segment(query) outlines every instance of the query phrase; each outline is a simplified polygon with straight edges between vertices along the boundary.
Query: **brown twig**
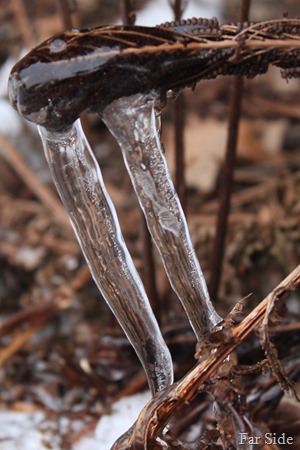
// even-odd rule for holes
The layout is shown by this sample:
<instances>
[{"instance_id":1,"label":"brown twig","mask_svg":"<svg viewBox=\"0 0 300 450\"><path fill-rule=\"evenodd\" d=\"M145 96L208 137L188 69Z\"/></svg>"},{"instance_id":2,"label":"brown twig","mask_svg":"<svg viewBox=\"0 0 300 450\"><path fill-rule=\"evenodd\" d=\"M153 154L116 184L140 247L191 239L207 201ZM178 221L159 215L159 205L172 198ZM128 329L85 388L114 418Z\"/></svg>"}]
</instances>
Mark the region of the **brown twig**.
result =
<instances>
[{"instance_id":1,"label":"brown twig","mask_svg":"<svg viewBox=\"0 0 300 450\"><path fill-rule=\"evenodd\" d=\"M11 3L17 20L18 26L20 29L23 39L24 43L27 48L31 48L35 45L36 41L33 30L32 21L29 19L24 0L12 0Z\"/></svg>"},{"instance_id":2,"label":"brown twig","mask_svg":"<svg viewBox=\"0 0 300 450\"><path fill-rule=\"evenodd\" d=\"M71 5L71 2L67 0L57 0L57 3L59 8L61 20L62 20L63 28L67 30L78 26L79 22L78 19L74 13L74 11Z\"/></svg>"},{"instance_id":3,"label":"brown twig","mask_svg":"<svg viewBox=\"0 0 300 450\"><path fill-rule=\"evenodd\" d=\"M36 197L40 200L51 213L56 220L68 233L70 236L71 226L65 210L58 198L54 195L50 189L41 182L33 171L29 167L23 159L18 153L14 146L3 136L0 136L0 150L6 161L10 166L19 176Z\"/></svg>"},{"instance_id":4,"label":"brown twig","mask_svg":"<svg viewBox=\"0 0 300 450\"><path fill-rule=\"evenodd\" d=\"M12 340L8 346L0 350L0 367L11 357L25 345L27 341L41 329L49 319L51 317L59 311L68 307L69 303L68 292L65 292L60 288L54 298L54 300L44 305L40 305L29 308L23 311L18 312L4 322L0 328L0 336L3 336L10 332L22 324L26 323L27 329L18 332L16 336Z\"/></svg>"},{"instance_id":5,"label":"brown twig","mask_svg":"<svg viewBox=\"0 0 300 450\"><path fill-rule=\"evenodd\" d=\"M42 328L46 320L47 319L43 318L29 328L24 331L19 332L17 336L13 338L9 345L0 350L0 367L10 358L25 345L28 340Z\"/></svg>"},{"instance_id":6,"label":"brown twig","mask_svg":"<svg viewBox=\"0 0 300 450\"><path fill-rule=\"evenodd\" d=\"M228 218L230 207L231 194L233 186L233 176L236 158L236 151L238 130L238 126L240 117L243 85L243 76L236 76L234 82L232 92L230 99L229 114L228 135L222 180L220 184L220 189L219 208L216 229L216 235L214 243L214 247L212 253L212 260L210 274L209 292L213 300L216 301L218 294L223 260L225 248L225 241L227 232Z\"/></svg>"},{"instance_id":7,"label":"brown twig","mask_svg":"<svg viewBox=\"0 0 300 450\"><path fill-rule=\"evenodd\" d=\"M61 296L56 296L53 301L44 304L32 306L25 309L17 312L3 322L0 327L0 338L12 332L26 322L34 323L37 321L41 323L48 319L52 315L58 311L64 308L66 304L65 299Z\"/></svg>"},{"instance_id":8,"label":"brown twig","mask_svg":"<svg viewBox=\"0 0 300 450\"><path fill-rule=\"evenodd\" d=\"M70 284L66 283L66 284L57 289L56 293L54 293L53 300L43 304L33 306L17 312L7 319L0 327L0 338L14 331L22 325L26 324L29 328L24 331L19 332L8 347L0 351L0 366L10 357L19 350L26 341L32 336L39 331L50 318L61 310L66 309L69 305L72 292L81 289L84 284L90 279L90 273L86 265L84 268L80 270Z\"/></svg>"},{"instance_id":9,"label":"brown twig","mask_svg":"<svg viewBox=\"0 0 300 450\"><path fill-rule=\"evenodd\" d=\"M232 202L235 207L240 207L245 204L250 203L255 199L258 201L266 196L266 193L273 191L277 186L281 184L282 180L276 180L275 178L266 181L256 186L246 188L241 191L235 192L232 198ZM217 209L217 202L214 200L206 203L203 207L202 212L205 213L214 213Z\"/></svg>"},{"instance_id":10,"label":"brown twig","mask_svg":"<svg viewBox=\"0 0 300 450\"><path fill-rule=\"evenodd\" d=\"M276 39L266 38L263 40L260 38L253 38L251 37L243 43L244 59L240 59L241 64L251 57L268 55L271 50L276 50L284 52L289 51L292 49L299 50L300 48L300 39L292 38ZM230 38L224 36L224 40L217 41L193 42L188 44L188 48L190 51L205 50L222 50L226 49L231 50L238 50L241 45L240 41L236 40L236 37ZM149 45L146 49L147 55L159 51L168 53L176 51L184 51L187 45L183 43L175 43L171 46L167 42L158 46L156 45ZM145 48L128 47L122 51L123 56L134 55L138 56L145 53ZM205 69L205 73L212 76L212 67L208 67L209 71ZM119 50L109 52L113 55L119 55ZM278 63L280 63L280 59L283 58L283 54L278 54ZM221 28L225 36L226 29L226 25L221 27ZM223 75L229 75L229 72L224 72ZM254 72L252 76L256 76ZM257 74L259 74L257 67Z\"/></svg>"},{"instance_id":11,"label":"brown twig","mask_svg":"<svg viewBox=\"0 0 300 450\"><path fill-rule=\"evenodd\" d=\"M143 282L153 311L159 324L161 323L161 313L160 300L158 292L156 279L152 240L143 214L141 214L141 231L143 246L142 258L143 260ZM133 2L132 0L121 0L120 4L121 16L123 24L133 24L135 20Z\"/></svg>"},{"instance_id":12,"label":"brown twig","mask_svg":"<svg viewBox=\"0 0 300 450\"><path fill-rule=\"evenodd\" d=\"M185 210L185 154L184 139L185 117L185 104L184 93L182 92L180 96L175 100L173 107L174 114L175 154L175 187L182 206L183 210ZM184 9L182 5L182 0L174 0L172 7L174 12L174 16L175 20L181 19Z\"/></svg>"},{"instance_id":13,"label":"brown twig","mask_svg":"<svg viewBox=\"0 0 300 450\"><path fill-rule=\"evenodd\" d=\"M227 141L223 175L220 186L220 202L216 228L216 234L212 256L209 289L212 299L216 302L218 294L221 277L223 260L225 249L225 240L226 238L231 197L233 186L233 180L236 157L239 122L240 121L243 92L243 85L244 83L243 76L237 75L233 81L233 86L230 98L229 106L228 136ZM248 20L248 16L251 0L243 0L242 5L241 18L241 22Z\"/></svg>"},{"instance_id":14,"label":"brown twig","mask_svg":"<svg viewBox=\"0 0 300 450\"><path fill-rule=\"evenodd\" d=\"M156 275L154 258L153 251L153 245L152 241L147 225L146 221L143 214L141 214L142 239L143 243L143 251L142 255L143 261L143 283L148 296L150 301L151 306L159 324L161 324L162 314L160 297L158 291L156 279Z\"/></svg>"},{"instance_id":15,"label":"brown twig","mask_svg":"<svg viewBox=\"0 0 300 450\"><path fill-rule=\"evenodd\" d=\"M245 98L245 105L248 111L253 112L253 114L257 115L258 110L260 114L267 113L274 115L274 114L278 115L282 117L283 116L292 118L300 120L300 107L297 105L291 105L284 103L279 102L278 100L274 101L259 96L254 94L247 98Z\"/></svg>"},{"instance_id":16,"label":"brown twig","mask_svg":"<svg viewBox=\"0 0 300 450\"><path fill-rule=\"evenodd\" d=\"M273 326L270 330L270 334L281 333L285 332L289 332L293 331L300 330L300 322L295 322L297 323L291 323L280 325Z\"/></svg>"},{"instance_id":17,"label":"brown twig","mask_svg":"<svg viewBox=\"0 0 300 450\"><path fill-rule=\"evenodd\" d=\"M132 0L121 0L120 3L120 11L121 15L122 23L126 25L130 25L134 24L135 20L134 9L133 5L134 1Z\"/></svg>"},{"instance_id":18,"label":"brown twig","mask_svg":"<svg viewBox=\"0 0 300 450\"><path fill-rule=\"evenodd\" d=\"M181 93L175 102L174 107L174 116L175 138L175 187L183 209L184 210L186 209L185 188L185 156L184 135L185 113L185 102L184 93Z\"/></svg>"},{"instance_id":19,"label":"brown twig","mask_svg":"<svg viewBox=\"0 0 300 450\"><path fill-rule=\"evenodd\" d=\"M174 414L179 411L186 402L190 402L197 394L201 385L211 379L223 362L250 334L264 319L269 304L274 301L274 297L283 301L291 292L300 287L300 264L255 308L243 319L241 323L231 328L230 332L217 347L215 351L211 351L209 356L193 368L183 379L171 386L166 390L156 395L144 408L132 429L131 429L120 438L113 447L114 450L133 450L145 446L158 445L156 438L160 436ZM162 448L157 446L157 449Z\"/></svg>"}]
</instances>

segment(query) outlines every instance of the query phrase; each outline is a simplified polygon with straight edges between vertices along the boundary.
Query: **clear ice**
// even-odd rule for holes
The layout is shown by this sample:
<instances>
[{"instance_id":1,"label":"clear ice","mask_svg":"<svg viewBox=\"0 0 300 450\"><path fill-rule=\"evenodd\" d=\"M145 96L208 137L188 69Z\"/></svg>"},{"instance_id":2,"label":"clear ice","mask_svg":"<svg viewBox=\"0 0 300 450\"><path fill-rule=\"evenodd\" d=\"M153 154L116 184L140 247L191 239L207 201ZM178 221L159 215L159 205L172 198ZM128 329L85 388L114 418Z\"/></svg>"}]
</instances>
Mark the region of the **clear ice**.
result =
<instances>
[{"instance_id":1,"label":"clear ice","mask_svg":"<svg viewBox=\"0 0 300 450\"><path fill-rule=\"evenodd\" d=\"M99 166L88 143L78 119L69 130L63 133L50 131L43 127L39 128L47 160L58 192L67 210L76 235L93 277L98 287L123 329L134 348L145 370L152 393L162 390L173 382L173 371L171 357L154 316L142 283L133 263L122 236L115 209L106 191Z\"/></svg>"},{"instance_id":2,"label":"clear ice","mask_svg":"<svg viewBox=\"0 0 300 450\"><path fill-rule=\"evenodd\" d=\"M106 107L101 115L103 120L121 147L125 163L140 204L145 216L149 230L160 254L171 285L181 301L198 340L221 320L211 302L204 277L191 242L186 220L181 205L170 176L160 139L160 130L161 126L159 102L155 93L151 93L147 95L138 94L116 100Z\"/></svg>"}]
</instances>

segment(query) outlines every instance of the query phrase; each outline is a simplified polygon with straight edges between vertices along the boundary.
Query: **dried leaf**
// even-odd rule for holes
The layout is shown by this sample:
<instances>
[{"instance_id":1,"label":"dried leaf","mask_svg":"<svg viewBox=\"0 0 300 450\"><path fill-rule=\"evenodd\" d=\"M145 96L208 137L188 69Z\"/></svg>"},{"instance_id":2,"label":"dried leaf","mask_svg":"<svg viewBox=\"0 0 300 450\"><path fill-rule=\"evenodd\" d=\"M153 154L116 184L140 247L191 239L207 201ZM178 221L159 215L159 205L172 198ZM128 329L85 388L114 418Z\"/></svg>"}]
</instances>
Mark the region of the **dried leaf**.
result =
<instances>
[{"instance_id":1,"label":"dried leaf","mask_svg":"<svg viewBox=\"0 0 300 450\"><path fill-rule=\"evenodd\" d=\"M281 387L288 396L292 395L300 401L293 385L289 379L279 358L277 348L271 340L269 334L269 323L278 323L286 312L286 307L283 302L281 296L283 292L282 288L274 290L270 297L263 320L261 324L259 332L261 344L264 350L269 367L273 375Z\"/></svg>"}]
</instances>

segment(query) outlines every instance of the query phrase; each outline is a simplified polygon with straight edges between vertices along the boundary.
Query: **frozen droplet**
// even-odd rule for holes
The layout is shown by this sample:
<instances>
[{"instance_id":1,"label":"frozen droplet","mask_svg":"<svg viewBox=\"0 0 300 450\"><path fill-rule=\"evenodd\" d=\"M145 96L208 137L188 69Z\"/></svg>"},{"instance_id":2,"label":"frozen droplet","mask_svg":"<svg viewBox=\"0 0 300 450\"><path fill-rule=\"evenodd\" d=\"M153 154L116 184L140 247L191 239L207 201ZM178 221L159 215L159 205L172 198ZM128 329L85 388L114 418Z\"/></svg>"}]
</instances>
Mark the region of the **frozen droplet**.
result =
<instances>
[{"instance_id":1,"label":"frozen droplet","mask_svg":"<svg viewBox=\"0 0 300 450\"><path fill-rule=\"evenodd\" d=\"M84 135L79 120L70 129L64 133L51 132L42 127L39 128L50 169L59 194L68 212L74 230L94 279L101 292L118 320L136 351L145 369L152 392L160 391L173 382L172 362L169 351L163 339L151 308L143 286L123 239L115 209L105 188L99 166Z\"/></svg>"},{"instance_id":2,"label":"frozen droplet","mask_svg":"<svg viewBox=\"0 0 300 450\"><path fill-rule=\"evenodd\" d=\"M160 103L155 91L146 95L138 94L118 99L105 108L101 116L103 120L120 145L126 166L146 219L150 233L158 249L171 284L181 301L196 335L199 340L210 328L218 323L221 319L216 312L210 300L204 277L192 245L186 221L181 205L170 176L160 139ZM143 167L147 160L147 170Z\"/></svg>"},{"instance_id":3,"label":"frozen droplet","mask_svg":"<svg viewBox=\"0 0 300 450\"><path fill-rule=\"evenodd\" d=\"M179 237L180 235L180 223L174 215L168 210L163 207L160 207L157 214L158 214L158 219L161 226L166 230L171 232L176 235L175 236Z\"/></svg>"},{"instance_id":4,"label":"frozen droplet","mask_svg":"<svg viewBox=\"0 0 300 450\"><path fill-rule=\"evenodd\" d=\"M66 43L63 39L58 38L52 41L51 42L49 46L49 52L52 53L58 53L63 51L67 48L67 44Z\"/></svg>"}]
</instances>

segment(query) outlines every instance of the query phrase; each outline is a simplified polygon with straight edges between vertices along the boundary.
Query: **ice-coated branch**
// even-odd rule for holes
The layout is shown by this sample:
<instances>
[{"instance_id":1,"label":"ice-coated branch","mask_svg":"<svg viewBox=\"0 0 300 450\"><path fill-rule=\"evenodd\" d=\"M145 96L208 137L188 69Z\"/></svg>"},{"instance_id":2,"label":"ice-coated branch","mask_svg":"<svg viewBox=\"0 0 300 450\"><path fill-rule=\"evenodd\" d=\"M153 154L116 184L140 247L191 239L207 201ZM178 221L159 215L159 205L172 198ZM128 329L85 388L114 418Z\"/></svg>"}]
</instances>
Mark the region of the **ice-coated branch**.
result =
<instances>
[{"instance_id":1,"label":"ice-coated branch","mask_svg":"<svg viewBox=\"0 0 300 450\"><path fill-rule=\"evenodd\" d=\"M252 77L266 71L270 63L278 66L286 78L300 76L300 19L284 19L259 23L219 25L216 19L193 19L163 24L157 27L127 26L106 26L88 30L73 30L53 36L30 51L12 70L9 82L9 100L23 117L39 125L47 156L54 177L96 281L120 321L145 366L152 391L161 389L172 381L172 368L169 354L154 319L142 286L123 242L114 209L105 191L99 169L77 121L84 111L95 112L101 115L120 143L134 185L153 237L159 249L172 285L180 297L198 338L220 320L210 302L201 270L194 253L181 207L168 173L159 138L159 114L157 110L157 98L164 98L168 91L176 92L201 80L224 75L240 74ZM113 269L108 269L107 264L112 264Z\"/></svg>"},{"instance_id":2,"label":"ice-coated branch","mask_svg":"<svg viewBox=\"0 0 300 450\"><path fill-rule=\"evenodd\" d=\"M273 64L280 68L284 77L300 77L300 19L283 19L254 23L243 23L219 25L217 19L194 19L182 20L153 27L115 25L99 27L87 30L73 30L55 35L34 48L21 60L13 68L10 79L10 99L15 108L27 119L56 131L62 130L69 126L85 111L100 113L116 99L137 94L147 94L154 90L160 95L164 95L170 90L177 92L188 86L194 86L199 80L215 78L220 75L244 75L250 77L266 72L269 65Z\"/></svg>"},{"instance_id":3,"label":"ice-coated branch","mask_svg":"<svg viewBox=\"0 0 300 450\"><path fill-rule=\"evenodd\" d=\"M198 340L221 320L214 308L210 300L205 280L194 250L191 241L185 217L178 197L170 176L160 139L160 114L156 93L151 93L145 96L139 94L118 99L105 108L101 116L121 147L125 163L148 225L149 230L160 254L171 285L181 301Z\"/></svg>"},{"instance_id":4,"label":"ice-coated branch","mask_svg":"<svg viewBox=\"0 0 300 450\"><path fill-rule=\"evenodd\" d=\"M145 447L150 448L164 449L177 448L172 446L167 446L163 439L165 433L172 418L179 412L183 405L192 401L199 391L201 386L208 382L207 387L210 391L214 383L209 383L215 375L218 379L217 371L223 363L238 347L269 315L275 301L283 301L293 292L300 289L300 265L299 265L283 280L237 325L232 325L232 315L229 322L231 326L221 331L222 339L214 340L208 356L199 363L181 379L163 392L158 394L145 405L134 425L116 441L111 450L133 450ZM291 388L291 384L285 378L284 383ZM192 449L199 448L191 445ZM190 448L187 446L178 448Z\"/></svg>"},{"instance_id":5,"label":"ice-coated branch","mask_svg":"<svg viewBox=\"0 0 300 450\"><path fill-rule=\"evenodd\" d=\"M78 119L70 129L64 132L54 132L40 126L39 129L46 155L55 185L68 212L71 222L96 284L121 325L139 357L144 367L152 393L159 391L172 383L173 377L172 363L169 351L162 337L142 284L123 239L115 209L105 188L99 166L86 139Z\"/></svg>"}]
</instances>

